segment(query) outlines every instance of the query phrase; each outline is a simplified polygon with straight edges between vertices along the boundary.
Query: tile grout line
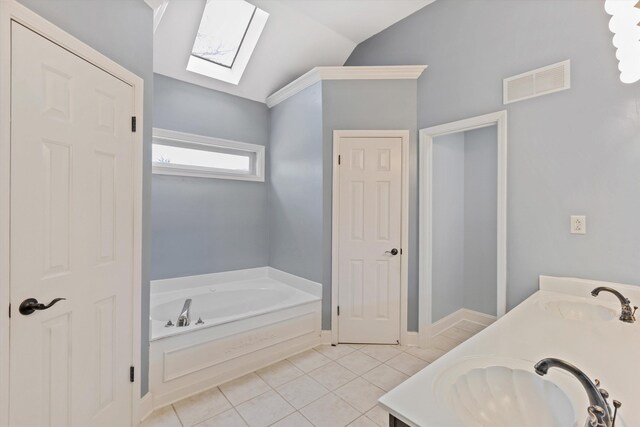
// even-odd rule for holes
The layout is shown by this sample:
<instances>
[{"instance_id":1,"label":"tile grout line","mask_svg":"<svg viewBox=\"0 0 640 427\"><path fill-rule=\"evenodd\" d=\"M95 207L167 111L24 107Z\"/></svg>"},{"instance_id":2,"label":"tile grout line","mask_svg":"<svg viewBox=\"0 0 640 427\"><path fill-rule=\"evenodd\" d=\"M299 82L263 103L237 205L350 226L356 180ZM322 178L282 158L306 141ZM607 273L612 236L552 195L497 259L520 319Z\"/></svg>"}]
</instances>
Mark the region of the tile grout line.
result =
<instances>
[{"instance_id":1,"label":"tile grout line","mask_svg":"<svg viewBox=\"0 0 640 427\"><path fill-rule=\"evenodd\" d=\"M301 410L330 395L338 399L359 414L354 421L363 416L370 421L377 424L375 419L368 415L377 405L362 412L335 392L341 388L359 379L372 386L380 389L387 393L389 392L368 380L364 376L383 365L395 372L410 377L415 374L409 374L387 363L404 354L429 365L456 347L481 331L472 332L462 328L458 328L461 335L468 335L461 340L442 334L449 342L455 342L454 346L442 345L443 348L433 345L424 349L443 353L431 360L410 353L412 347L396 345L378 345L395 349L397 353L383 361L364 351L368 348L376 346L375 344L366 345L356 348L349 344L339 344L348 347L354 350L335 358L329 357L316 348L323 346L329 347L331 345L323 344L296 354L291 357L310 351L325 358L326 362L308 371L302 369L288 358L277 361L266 367L285 361L302 374L274 387L255 370L245 375L255 374L258 379L267 385L267 390L247 400L235 405L231 402L220 386L213 387L204 391L216 388L233 410L246 424L250 426L248 420L238 411L238 407L271 391L272 391L294 410L269 425L273 425L296 413L313 425L311 420L304 415ZM298 409L277 389L305 377L327 391ZM332 390L310 375L332 363L336 364L356 377ZM378 364L362 373L355 372L338 361L357 352L373 360ZM174 403L170 405L173 413L182 427L188 427L179 415ZM228 409L207 419L199 420L196 424L208 421L229 410Z\"/></svg>"},{"instance_id":2,"label":"tile grout line","mask_svg":"<svg viewBox=\"0 0 640 427\"><path fill-rule=\"evenodd\" d=\"M380 363L380 364L368 371L360 375L337 362L337 360L341 358L333 359L325 355L314 348L310 350L321 355L329 360L328 362L308 372L301 371L303 372L303 374L277 387L281 387L294 381L306 376L310 380L324 388L327 392L298 409L294 406L276 388L272 387L275 392L282 397L285 402L286 402L296 410L291 413L271 424L272 426L285 418L297 412L311 423L314 423L306 417L301 411L301 410L323 398L330 394L331 394L342 401L348 406L355 410L359 414L358 418L364 415L367 419L371 419L366 416L366 412L363 412L356 408L340 396L335 393L335 391L347 384L348 384L358 379L361 379L373 386L378 387L374 384L373 384L364 378L362 376L384 363L361 351L361 353L370 357ZM310 376L310 373L322 368L332 362L335 362L355 375L357 377L334 390L330 390ZM360 351L363 347L359 350L354 348L354 352ZM289 361L292 365L297 367L293 362ZM354 353L351 352L344 356ZM373 409L371 407L367 410ZM264 380L261 376L260 378Z\"/></svg>"},{"instance_id":3,"label":"tile grout line","mask_svg":"<svg viewBox=\"0 0 640 427\"><path fill-rule=\"evenodd\" d=\"M237 412L236 406L232 403L219 386L216 386L220 393L227 402L231 405L231 410L232 408L235 413L237 413L240 418L245 422L245 424L249 425L242 415L238 410ZM215 415L215 416L208 419L209 420L215 417L220 415L227 411L224 411L219 414Z\"/></svg>"},{"instance_id":4,"label":"tile grout line","mask_svg":"<svg viewBox=\"0 0 640 427\"><path fill-rule=\"evenodd\" d=\"M181 418L178 413L178 412L175 408L174 404L171 404L171 407L178 420L178 421L182 427L186 427L185 426Z\"/></svg>"}]
</instances>

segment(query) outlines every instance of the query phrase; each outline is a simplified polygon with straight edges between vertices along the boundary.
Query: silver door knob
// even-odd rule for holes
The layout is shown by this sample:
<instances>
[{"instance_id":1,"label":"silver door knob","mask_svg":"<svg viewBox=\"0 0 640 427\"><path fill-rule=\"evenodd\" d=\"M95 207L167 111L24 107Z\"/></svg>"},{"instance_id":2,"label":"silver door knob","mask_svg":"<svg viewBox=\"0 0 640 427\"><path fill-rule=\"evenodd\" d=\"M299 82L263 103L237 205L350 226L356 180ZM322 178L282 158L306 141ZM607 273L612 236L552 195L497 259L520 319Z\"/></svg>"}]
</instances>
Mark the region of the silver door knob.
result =
<instances>
[{"instance_id":1,"label":"silver door knob","mask_svg":"<svg viewBox=\"0 0 640 427\"><path fill-rule=\"evenodd\" d=\"M385 251L385 254L387 254L387 253L392 255L393 256L397 255L398 253L398 249L394 248L389 251Z\"/></svg>"}]
</instances>

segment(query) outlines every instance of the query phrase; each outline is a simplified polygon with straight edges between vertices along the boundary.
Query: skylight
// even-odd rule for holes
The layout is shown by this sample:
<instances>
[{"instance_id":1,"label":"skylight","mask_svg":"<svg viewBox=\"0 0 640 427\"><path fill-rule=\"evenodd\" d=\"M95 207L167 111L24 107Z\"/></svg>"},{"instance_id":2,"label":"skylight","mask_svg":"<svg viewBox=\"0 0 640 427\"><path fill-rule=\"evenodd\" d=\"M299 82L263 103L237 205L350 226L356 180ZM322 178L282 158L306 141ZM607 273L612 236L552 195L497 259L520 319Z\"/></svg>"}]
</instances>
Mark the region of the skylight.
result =
<instances>
[{"instance_id":1,"label":"skylight","mask_svg":"<svg viewBox=\"0 0 640 427\"><path fill-rule=\"evenodd\" d=\"M258 41L269 14L244 0L207 0L202 18L188 64L187 70L234 84L238 84Z\"/></svg>"}]
</instances>

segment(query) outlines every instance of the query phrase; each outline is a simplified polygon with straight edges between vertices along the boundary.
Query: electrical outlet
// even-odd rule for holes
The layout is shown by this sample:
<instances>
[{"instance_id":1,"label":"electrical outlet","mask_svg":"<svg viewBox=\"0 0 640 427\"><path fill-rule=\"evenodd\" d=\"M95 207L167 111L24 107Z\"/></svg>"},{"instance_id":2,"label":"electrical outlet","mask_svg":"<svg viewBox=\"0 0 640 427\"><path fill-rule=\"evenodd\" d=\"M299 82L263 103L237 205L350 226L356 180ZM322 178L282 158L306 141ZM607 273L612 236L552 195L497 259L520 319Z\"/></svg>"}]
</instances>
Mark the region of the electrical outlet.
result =
<instances>
[{"instance_id":1,"label":"electrical outlet","mask_svg":"<svg viewBox=\"0 0 640 427\"><path fill-rule=\"evenodd\" d=\"M586 216L580 215L571 215L570 234L586 234Z\"/></svg>"}]
</instances>

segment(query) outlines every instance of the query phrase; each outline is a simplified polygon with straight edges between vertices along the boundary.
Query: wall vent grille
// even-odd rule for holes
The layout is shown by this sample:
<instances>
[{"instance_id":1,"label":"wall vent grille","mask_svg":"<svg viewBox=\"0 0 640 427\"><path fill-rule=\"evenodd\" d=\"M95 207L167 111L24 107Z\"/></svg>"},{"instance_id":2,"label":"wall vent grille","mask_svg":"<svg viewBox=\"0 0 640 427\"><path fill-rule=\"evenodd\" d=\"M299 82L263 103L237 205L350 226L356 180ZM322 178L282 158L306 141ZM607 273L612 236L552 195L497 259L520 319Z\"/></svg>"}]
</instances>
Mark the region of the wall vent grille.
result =
<instances>
[{"instance_id":1,"label":"wall vent grille","mask_svg":"<svg viewBox=\"0 0 640 427\"><path fill-rule=\"evenodd\" d=\"M503 80L503 103L507 104L539 96L565 90L570 88L570 60L561 62L507 78Z\"/></svg>"}]
</instances>

